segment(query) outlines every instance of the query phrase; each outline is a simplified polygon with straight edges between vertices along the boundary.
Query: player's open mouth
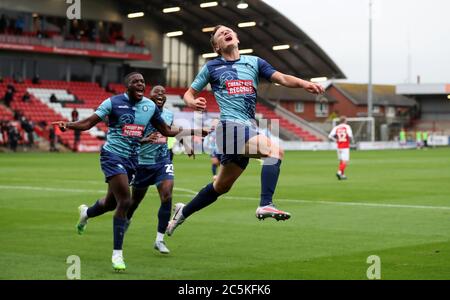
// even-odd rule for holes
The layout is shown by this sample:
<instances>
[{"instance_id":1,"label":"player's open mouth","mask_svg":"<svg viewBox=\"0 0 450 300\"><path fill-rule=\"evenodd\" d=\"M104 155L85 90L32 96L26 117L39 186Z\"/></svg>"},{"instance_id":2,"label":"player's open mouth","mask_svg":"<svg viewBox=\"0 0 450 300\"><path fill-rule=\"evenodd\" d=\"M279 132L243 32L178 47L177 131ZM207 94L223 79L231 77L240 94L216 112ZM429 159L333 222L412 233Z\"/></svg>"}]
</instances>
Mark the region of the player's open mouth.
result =
<instances>
[{"instance_id":1,"label":"player's open mouth","mask_svg":"<svg viewBox=\"0 0 450 300\"><path fill-rule=\"evenodd\" d=\"M157 96L155 97L156 103L158 106L163 104L165 101L165 97L163 96Z\"/></svg>"},{"instance_id":2,"label":"player's open mouth","mask_svg":"<svg viewBox=\"0 0 450 300\"><path fill-rule=\"evenodd\" d=\"M139 88L138 90L137 88L135 92L137 96L142 97L144 95L145 89L143 88Z\"/></svg>"},{"instance_id":3,"label":"player's open mouth","mask_svg":"<svg viewBox=\"0 0 450 300\"><path fill-rule=\"evenodd\" d=\"M233 38L230 34L230 36L225 37L225 41L227 41L228 42L233 40Z\"/></svg>"}]
</instances>

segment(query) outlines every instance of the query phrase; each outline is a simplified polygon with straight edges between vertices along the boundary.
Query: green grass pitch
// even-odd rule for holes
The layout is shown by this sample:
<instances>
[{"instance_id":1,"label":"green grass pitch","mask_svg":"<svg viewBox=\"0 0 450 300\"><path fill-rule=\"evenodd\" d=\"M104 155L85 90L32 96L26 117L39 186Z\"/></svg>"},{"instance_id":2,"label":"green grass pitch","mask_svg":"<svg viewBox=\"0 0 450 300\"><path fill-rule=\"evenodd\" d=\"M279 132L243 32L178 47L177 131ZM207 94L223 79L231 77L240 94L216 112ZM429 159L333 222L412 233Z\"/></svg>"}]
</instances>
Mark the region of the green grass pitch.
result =
<instances>
[{"instance_id":1,"label":"green grass pitch","mask_svg":"<svg viewBox=\"0 0 450 300\"><path fill-rule=\"evenodd\" d=\"M99 164L99 154L39 153L0 154L0 258L0 279L66 279L67 257L75 254L81 258L81 279L347 279L367 279L368 255L378 255L381 259L381 279L450 279L450 148L443 149L391 151L353 151L347 173L348 181L338 181L335 175L337 161L335 152L287 152L274 201L279 207L292 213L292 218L284 223L269 219L258 221L254 213L259 201L260 181L260 163L254 159L230 192L209 207L193 215L175 231L174 235L165 239L171 252L168 256L160 254L153 249L156 229L159 200L155 189L151 188L144 201L136 213L125 239L124 252L127 268L126 273L113 273L111 266L112 234L112 213L90 220L84 236L77 235L75 228L78 217L77 207L83 203L90 205L105 194L106 188ZM209 157L203 155L194 160L181 156L175 156L175 179L174 203L190 201L192 195L211 180Z\"/></svg>"}]
</instances>

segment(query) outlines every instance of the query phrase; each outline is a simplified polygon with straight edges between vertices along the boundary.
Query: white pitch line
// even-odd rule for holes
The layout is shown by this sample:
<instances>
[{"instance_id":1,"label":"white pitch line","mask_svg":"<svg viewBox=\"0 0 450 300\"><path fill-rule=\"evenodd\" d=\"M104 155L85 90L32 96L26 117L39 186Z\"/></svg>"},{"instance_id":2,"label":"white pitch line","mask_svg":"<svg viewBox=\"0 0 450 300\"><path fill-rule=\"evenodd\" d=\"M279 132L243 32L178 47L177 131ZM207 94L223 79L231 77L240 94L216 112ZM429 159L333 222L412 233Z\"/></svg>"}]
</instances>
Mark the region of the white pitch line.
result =
<instances>
[{"instance_id":1,"label":"white pitch line","mask_svg":"<svg viewBox=\"0 0 450 300\"><path fill-rule=\"evenodd\" d=\"M173 188L176 192L177 191L187 192L195 196L196 194L197 196L198 191L191 190L189 189L175 187Z\"/></svg>"},{"instance_id":2,"label":"white pitch line","mask_svg":"<svg viewBox=\"0 0 450 300\"><path fill-rule=\"evenodd\" d=\"M82 189L78 189L56 188L39 187L27 186L14 186L0 185L0 189L10 189L29 190L44 191L65 192L71 192L75 193L88 192L92 192L105 193L107 189L103 190L98 190ZM198 193L194 191L189 189L179 188L174 187L174 190L182 191L183 192L187 192L193 195L194 195Z\"/></svg>"},{"instance_id":3,"label":"white pitch line","mask_svg":"<svg viewBox=\"0 0 450 300\"><path fill-rule=\"evenodd\" d=\"M392 204L369 203L361 202L347 202L331 201L311 200L289 199L281 199L277 198L276 201L288 202L301 203L324 204L338 205L343 206L361 206L372 207L395 208L402 208L425 209L449 210L450 210L450 207L444 206L436 206L414 205ZM233 199L240 200L248 200L259 201L259 198L246 197L224 196L223 198Z\"/></svg>"},{"instance_id":4,"label":"white pitch line","mask_svg":"<svg viewBox=\"0 0 450 300\"><path fill-rule=\"evenodd\" d=\"M82 193L86 192L89 193L95 192L100 193L105 193L107 189L103 190L99 190L81 189L77 189L57 188L40 187L26 186L10 186L0 185L0 189L29 190L42 191L61 192Z\"/></svg>"},{"instance_id":5,"label":"white pitch line","mask_svg":"<svg viewBox=\"0 0 450 300\"><path fill-rule=\"evenodd\" d=\"M290 199L278 199L277 197L276 201L287 202L299 203L322 204L330 205L351 206L361 206L372 207L395 208L400 208L423 209L449 210L450 210L450 207L442 206L435 206L413 205L391 204L368 203L360 202L348 202L328 201L312 200ZM220 197L224 199L237 200L242 200L259 201L259 198L251 197L224 196ZM178 194L173 196L188 197L192 197L189 195L182 195Z\"/></svg>"},{"instance_id":6,"label":"white pitch line","mask_svg":"<svg viewBox=\"0 0 450 300\"><path fill-rule=\"evenodd\" d=\"M450 210L450 207L444 206L436 206L414 205L392 204L369 203L361 202L346 202L330 201L312 200L290 199L276 199L276 201L299 203L322 204L328 205L349 206L381 207L384 208L399 208L422 209ZM0 185L0 189L26 190L45 191L63 192L80 193L84 192L89 193L95 192L98 193L105 193L106 190L72 189L60 188L36 187L30 186L16 186ZM177 190L191 193L189 194L175 194L174 196L191 198L198 193L190 189L178 188L173 188ZM222 196L221 199L240 200L244 200L259 201L259 198L253 197Z\"/></svg>"}]
</instances>

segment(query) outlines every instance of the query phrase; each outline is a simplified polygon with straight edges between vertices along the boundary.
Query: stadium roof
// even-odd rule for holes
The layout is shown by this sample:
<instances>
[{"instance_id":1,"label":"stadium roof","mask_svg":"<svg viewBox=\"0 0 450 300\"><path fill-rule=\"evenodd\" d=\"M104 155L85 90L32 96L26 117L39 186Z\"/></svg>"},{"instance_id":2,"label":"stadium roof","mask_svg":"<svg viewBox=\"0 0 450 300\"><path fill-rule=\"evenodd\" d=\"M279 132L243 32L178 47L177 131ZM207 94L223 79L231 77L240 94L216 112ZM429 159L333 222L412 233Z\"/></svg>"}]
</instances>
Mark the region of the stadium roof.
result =
<instances>
[{"instance_id":1,"label":"stadium roof","mask_svg":"<svg viewBox=\"0 0 450 300\"><path fill-rule=\"evenodd\" d=\"M396 86L396 93L398 94L409 95L435 95L450 94L450 84L400 84Z\"/></svg>"},{"instance_id":2,"label":"stadium roof","mask_svg":"<svg viewBox=\"0 0 450 300\"><path fill-rule=\"evenodd\" d=\"M190 1L178 0L128 0L119 2L125 14L138 11L142 11L159 25L161 32L183 31L183 35L179 38L196 49L200 54L212 52L209 42L210 33L202 32L202 28L214 26L220 24L233 28L238 34L240 41L240 49L254 49L253 54L261 57L268 61L277 69L283 72L305 78L323 77L341 79L345 78L344 74L323 50L296 25L273 8L260 0L245 0L249 5L247 9L238 9L236 6L239 1L235 0L217 0L217 6L205 8L201 8L200 4L208 0L194 0ZM290 49L275 51L271 48L276 45L286 45L290 45ZM180 11L169 13L163 13L163 9L169 7L180 7ZM238 27L239 22L255 22L257 26L245 27Z\"/></svg>"},{"instance_id":3,"label":"stadium roof","mask_svg":"<svg viewBox=\"0 0 450 300\"><path fill-rule=\"evenodd\" d=\"M338 102L333 96L326 92L322 97L322 95L318 96L310 93L303 89L295 89L289 88L279 85L269 83L265 83L258 86L258 95L264 98L274 101L282 100L283 101L292 101L315 102L321 102L325 100L328 103L333 103Z\"/></svg>"},{"instance_id":4,"label":"stadium roof","mask_svg":"<svg viewBox=\"0 0 450 300\"><path fill-rule=\"evenodd\" d=\"M395 94L396 86L392 85L373 85L373 104L381 106L402 106L411 107L417 104L413 99L402 95ZM358 105L367 105L367 101L368 85L366 84L333 83L332 85L337 89L355 104Z\"/></svg>"}]
</instances>

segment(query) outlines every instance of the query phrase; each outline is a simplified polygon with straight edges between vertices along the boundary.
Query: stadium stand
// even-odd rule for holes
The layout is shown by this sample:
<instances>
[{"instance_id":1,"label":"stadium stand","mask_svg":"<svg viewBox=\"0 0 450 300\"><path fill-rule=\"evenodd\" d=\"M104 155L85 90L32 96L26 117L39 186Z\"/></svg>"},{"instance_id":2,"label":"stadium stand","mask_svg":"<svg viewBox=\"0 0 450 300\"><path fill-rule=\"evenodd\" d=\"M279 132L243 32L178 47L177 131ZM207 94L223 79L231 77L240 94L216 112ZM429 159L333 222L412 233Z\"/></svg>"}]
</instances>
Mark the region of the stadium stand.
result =
<instances>
[{"instance_id":1,"label":"stadium stand","mask_svg":"<svg viewBox=\"0 0 450 300\"><path fill-rule=\"evenodd\" d=\"M200 54L210 51L208 34L194 34L189 42L167 37L161 29L150 22L136 25L135 21L129 19L121 5L110 5L109 0L83 2L83 18L79 20L67 20L65 5L49 10L44 7L53 7L53 2L49 0L39 3L28 1L25 7L15 5L14 0L6 0L2 11L4 27L0 27L0 77L9 76L0 85L0 98L4 95L7 84L14 81L17 90L12 101L0 111L3 120L11 119L14 110L20 110L25 117L35 123L47 124L58 119L71 120L71 111L77 107L80 119L90 115L101 101L114 94L123 93L124 87L120 82L124 74L133 71L142 72L147 81L165 84L167 97L166 108L174 112L189 112L193 110L186 107L181 97L204 61ZM254 53L268 60L277 70L304 78L323 76L330 78L346 78L338 66L300 29L270 6L261 1L247 8L255 17L265 18L269 15L281 19L281 23L275 22L269 27L263 24L252 29L252 34L248 34L247 29L237 28L242 44L262 44ZM282 139L312 141L321 140L316 131L305 130L299 122L281 113L268 104L257 105L257 117L280 119ZM138 1L142 4L152 3L145 10L150 9L153 21L157 23L166 24L168 28L178 28L178 19L161 11L165 6L164 0ZM207 14L198 22L196 16L204 13L204 9L196 5L183 4L183 14L192 20L189 26L194 30L201 31L205 24L214 24L218 17ZM300 41L308 43L308 47L293 47L279 55L273 52L271 43L260 43L268 35L283 36L286 42ZM103 143L102 137L108 128L100 122L93 131L81 133L81 145L94 149ZM207 112L216 114L220 109L211 92L203 91L199 94L207 99ZM236 24L242 20L241 11L233 6L226 9L228 21ZM59 135L59 141L68 147L73 147L73 132L64 132ZM38 134L48 140L48 127ZM32 83L30 76L41 78L40 84ZM30 94L29 100L21 101L25 92ZM106 5L111 6L109 10L98 10ZM151 86L147 86L145 95L149 95ZM173 55L168 53L178 53L177 58ZM56 99L50 101L52 94Z\"/></svg>"},{"instance_id":2,"label":"stadium stand","mask_svg":"<svg viewBox=\"0 0 450 300\"><path fill-rule=\"evenodd\" d=\"M2 105L0 105L0 120L5 121L12 121L13 119L13 113L8 109Z\"/></svg>"},{"instance_id":3,"label":"stadium stand","mask_svg":"<svg viewBox=\"0 0 450 300\"><path fill-rule=\"evenodd\" d=\"M299 127L278 115L274 110L263 104L257 103L256 109L257 113L262 114L264 119L279 119L280 127L285 129L291 132L297 136L301 141L306 141L311 142L319 141L323 140L306 130Z\"/></svg>"},{"instance_id":4,"label":"stadium stand","mask_svg":"<svg viewBox=\"0 0 450 300\"><path fill-rule=\"evenodd\" d=\"M96 83L72 81L42 80L37 84L33 83L29 78L20 83L9 78L5 78L0 85L0 96L4 95L9 84L13 84L15 91L13 98L10 104L10 109L5 106L0 106L0 120L13 120L13 111L20 111L28 120L32 120L35 124L44 122L48 124L52 121L62 118L70 121L73 108L77 108L80 120L90 116L101 102L112 95L124 92L125 88L122 83L110 83L105 90ZM297 124L290 119L285 117L263 100L257 104L256 110L258 118L271 119L278 119L282 131L289 132L285 135L288 140L313 141L322 141L323 139L314 132ZM100 123L88 132L83 132L81 136L80 151L97 151L102 144L107 128L106 124ZM191 108L186 107L182 98L187 88L166 87L167 97L166 108L174 112L192 112ZM406 124L408 128L413 130L418 129L436 132L447 133L450 126L444 120L415 120L413 124ZM384 106L387 102L395 107L411 107L415 102L406 97L383 91ZM212 93L205 90L199 94L207 99L207 112L215 113L219 112L219 107ZM62 144L72 149L74 145L74 137L72 132L63 132L59 137ZM30 100L25 102L21 99L26 91L31 95ZM48 140L48 132L44 129L39 135ZM152 87L148 84L144 93L148 96ZM50 99L53 93L58 101L52 103ZM351 99L356 98L356 94L352 94L346 89L346 95L352 95ZM342 89L350 84L334 84ZM261 94L271 98L270 94L265 95L263 91ZM337 105L333 102L329 104Z\"/></svg>"},{"instance_id":5,"label":"stadium stand","mask_svg":"<svg viewBox=\"0 0 450 300\"><path fill-rule=\"evenodd\" d=\"M25 116L28 120L32 121L36 124L40 123L49 124L53 121L61 119L64 120L70 120L70 115L73 107L77 107L81 118L87 117L92 114L101 101L112 96L95 83L83 82L71 82L43 80L38 84L33 84L30 80L26 80L22 83L14 83L12 79L7 78L0 85L0 95L5 93L8 84L13 84L16 91L11 105L11 109L19 112ZM100 123L88 132L81 132L79 151L97 151L103 143L103 138L107 128L104 123ZM59 136L59 141L68 148L73 149L74 145L74 133L70 131L62 132ZM49 140L48 127L43 130L36 132L40 137ZM29 102L22 102L22 96L27 90L31 96ZM4 119L11 118L12 112L8 112L6 108L2 106L2 115L6 115ZM53 93L60 102L51 103L49 98Z\"/></svg>"},{"instance_id":6,"label":"stadium stand","mask_svg":"<svg viewBox=\"0 0 450 300\"><path fill-rule=\"evenodd\" d=\"M22 12L2 10L0 21L0 41L12 43L35 45L42 45L43 39L46 45L51 44L65 48L73 48L90 49L120 52L131 52L144 53L145 44L143 40L137 40L134 34L128 37L124 37L122 24L114 22L91 20L78 20L67 22L65 17L59 17L43 14L39 15L26 12ZM109 27L109 31L104 29Z\"/></svg>"},{"instance_id":7,"label":"stadium stand","mask_svg":"<svg viewBox=\"0 0 450 300\"><path fill-rule=\"evenodd\" d=\"M450 84L441 83L431 84L418 83L416 84L400 84L396 86L396 94L399 96L403 96L412 97L417 103L417 109L414 110L415 117L412 123L411 129L417 130L428 131L446 135L450 134L450 103L449 98L450 88Z\"/></svg>"},{"instance_id":8,"label":"stadium stand","mask_svg":"<svg viewBox=\"0 0 450 300\"><path fill-rule=\"evenodd\" d=\"M165 108L175 113L181 111L181 108L186 106L178 90L183 90L183 95L185 90L186 89L175 89L168 87L166 90L166 96L167 100L166 101ZM125 92L125 88L123 84L115 83L111 83L107 86L107 90L110 90L113 94L117 94ZM148 97L153 86L148 85L147 84L145 90L145 95Z\"/></svg>"}]
</instances>

